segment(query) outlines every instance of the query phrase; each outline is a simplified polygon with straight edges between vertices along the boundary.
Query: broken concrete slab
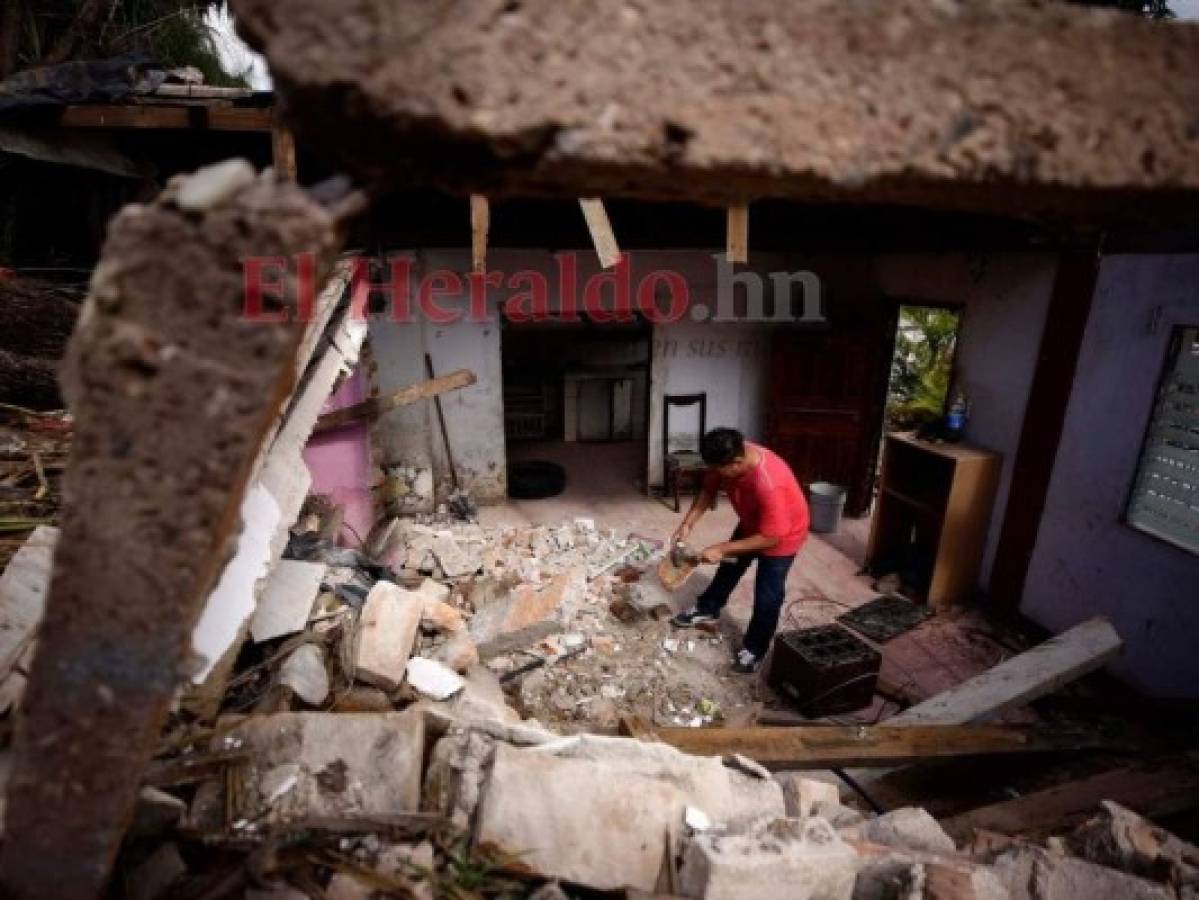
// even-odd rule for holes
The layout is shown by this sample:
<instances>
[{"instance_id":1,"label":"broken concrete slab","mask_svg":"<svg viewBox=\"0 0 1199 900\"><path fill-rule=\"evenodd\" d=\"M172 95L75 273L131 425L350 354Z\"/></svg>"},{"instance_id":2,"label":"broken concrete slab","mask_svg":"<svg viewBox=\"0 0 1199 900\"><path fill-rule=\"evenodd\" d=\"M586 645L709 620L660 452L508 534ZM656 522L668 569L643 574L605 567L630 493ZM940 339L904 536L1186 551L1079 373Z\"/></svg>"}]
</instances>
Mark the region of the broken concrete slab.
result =
<instances>
[{"instance_id":1,"label":"broken concrete slab","mask_svg":"<svg viewBox=\"0 0 1199 900\"><path fill-rule=\"evenodd\" d=\"M501 599L485 606L476 613L469 625L470 635L478 647L481 658L487 659L514 651L549 636L561 628L563 607L578 600L586 585L584 571L578 567L555 577L542 588L524 584Z\"/></svg>"},{"instance_id":2,"label":"broken concrete slab","mask_svg":"<svg viewBox=\"0 0 1199 900\"><path fill-rule=\"evenodd\" d=\"M422 614L424 598L419 593L406 590L390 582L378 581L371 590L363 607L358 624L354 662L356 678L387 690L395 690L403 681Z\"/></svg>"},{"instance_id":3,"label":"broken concrete slab","mask_svg":"<svg viewBox=\"0 0 1199 900\"><path fill-rule=\"evenodd\" d=\"M853 900L914 900L918 898L953 900L1012 900L1012 896L994 872L984 865L962 856L946 857L912 851L904 851L851 839L847 841L859 854L858 869L853 892Z\"/></svg>"},{"instance_id":4,"label":"broken concrete slab","mask_svg":"<svg viewBox=\"0 0 1199 900\"><path fill-rule=\"evenodd\" d=\"M608 772L613 779L632 773L665 779L684 791L688 803L701 809L718 825L737 825L763 816L782 817L785 813L785 804L781 787L776 781L746 774L736 767L731 767L718 757L690 756L664 744L585 734L563 739L547 747L537 748L536 752L552 752L558 757L588 760L598 769Z\"/></svg>"},{"instance_id":5,"label":"broken concrete slab","mask_svg":"<svg viewBox=\"0 0 1199 900\"><path fill-rule=\"evenodd\" d=\"M786 806L786 816L796 818L805 818L812 815L813 806L818 803L840 805L840 793L836 784L792 773L777 773L774 777L781 785Z\"/></svg>"},{"instance_id":6,"label":"broken concrete slab","mask_svg":"<svg viewBox=\"0 0 1199 900\"><path fill-rule=\"evenodd\" d=\"M797 819L763 819L742 830L703 832L692 837L685 848L679 878L681 894L690 897L701 897L707 900L848 900L853 894L858 854L841 839L828 823L819 818Z\"/></svg>"},{"instance_id":7,"label":"broken concrete slab","mask_svg":"<svg viewBox=\"0 0 1199 900\"><path fill-rule=\"evenodd\" d=\"M465 682L456 672L443 664L434 660L421 657L413 657L408 660L406 668L407 684L420 695L439 701L445 700L462 690Z\"/></svg>"},{"instance_id":8,"label":"broken concrete slab","mask_svg":"<svg viewBox=\"0 0 1199 900\"><path fill-rule=\"evenodd\" d=\"M611 772L584 759L568 759L497 743L491 772L479 804L476 841L481 846L516 855L521 867L545 877L567 880L605 891L631 887L653 891L664 859L680 828L686 803L685 794L667 780L635 772L626 772L614 779Z\"/></svg>"},{"instance_id":9,"label":"broken concrete slab","mask_svg":"<svg viewBox=\"0 0 1199 900\"><path fill-rule=\"evenodd\" d=\"M279 683L289 688L309 706L319 706L325 702L329 693L329 680L324 649L318 645L313 643L306 643L297 648L289 655L280 668L279 675Z\"/></svg>"},{"instance_id":10,"label":"broken concrete slab","mask_svg":"<svg viewBox=\"0 0 1199 900\"><path fill-rule=\"evenodd\" d=\"M432 550L446 577L455 578L472 574L478 571L481 566L481 560L473 557L462 549L454 538L447 534L438 534L433 539Z\"/></svg>"},{"instance_id":11,"label":"broken concrete slab","mask_svg":"<svg viewBox=\"0 0 1199 900\"><path fill-rule=\"evenodd\" d=\"M268 577L251 620L250 631L255 642L261 642L301 631L307 624L327 568L323 563L283 559L275 567Z\"/></svg>"},{"instance_id":12,"label":"broken concrete slab","mask_svg":"<svg viewBox=\"0 0 1199 900\"><path fill-rule=\"evenodd\" d=\"M469 828L479 806L482 787L495 752L496 738L472 727L464 727L455 724L434 744L425 774L422 809L439 814L461 828Z\"/></svg>"},{"instance_id":13,"label":"broken concrete slab","mask_svg":"<svg viewBox=\"0 0 1199 900\"><path fill-rule=\"evenodd\" d=\"M1085 674L1100 668L1118 654L1123 642L1108 620L1102 617L1093 617L1048 640L886 720L888 726L923 724L961 724L989 719L1011 708L1025 704L1054 691Z\"/></svg>"},{"instance_id":14,"label":"broken concrete slab","mask_svg":"<svg viewBox=\"0 0 1199 900\"><path fill-rule=\"evenodd\" d=\"M1179 886L1188 885L1199 892L1199 848L1181 839L1134 812L1112 801L1102 801L1098 815L1084 823L1063 839L1064 846L1073 854L1088 861L1154 880Z\"/></svg>"},{"instance_id":15,"label":"broken concrete slab","mask_svg":"<svg viewBox=\"0 0 1199 900\"><path fill-rule=\"evenodd\" d=\"M937 854L952 854L956 852L956 845L952 839L925 809L918 807L904 807L867 820L842 831L843 835L894 848Z\"/></svg>"},{"instance_id":16,"label":"broken concrete slab","mask_svg":"<svg viewBox=\"0 0 1199 900\"><path fill-rule=\"evenodd\" d=\"M1110 868L1082 860L1052 853L1042 848L1030 845L1022 845L1003 852L991 863L991 868L1010 893L1012 900L1075 900L1079 898L1119 898L1123 900L1169 900L1177 895L1171 888Z\"/></svg>"},{"instance_id":17,"label":"broken concrete slab","mask_svg":"<svg viewBox=\"0 0 1199 900\"><path fill-rule=\"evenodd\" d=\"M281 713L249 718L229 731L226 742L245 750L253 764L238 768L235 817L246 822L294 823L317 817L345 818L413 812L419 808L425 724L423 715L416 710L397 713Z\"/></svg>"},{"instance_id":18,"label":"broken concrete slab","mask_svg":"<svg viewBox=\"0 0 1199 900\"><path fill-rule=\"evenodd\" d=\"M512 7L495 0L470 0L450 22L418 2L332 6L325 0L235 0L239 29L266 57L297 134L367 180L387 175L450 189L457 194L554 194L567 197L637 196L727 206L755 197L894 203L1020 214L1077 209L1126 216L1130 197L1157 193L1179 205L1199 188L1199 163L1193 152L1193 111L1199 103L1199 28L1186 23L1152 23L1056 4L880 0L848 4L834 0L659 3L631 8L617 0L564 7L553 0L528 0ZM538 73L539 90L529 90L529 72Z\"/></svg>"},{"instance_id":19,"label":"broken concrete slab","mask_svg":"<svg viewBox=\"0 0 1199 900\"><path fill-rule=\"evenodd\" d=\"M49 586L54 549L59 535L58 528L39 524L13 556L0 576L0 677L7 676L33 638L44 611L46 596Z\"/></svg>"}]
</instances>

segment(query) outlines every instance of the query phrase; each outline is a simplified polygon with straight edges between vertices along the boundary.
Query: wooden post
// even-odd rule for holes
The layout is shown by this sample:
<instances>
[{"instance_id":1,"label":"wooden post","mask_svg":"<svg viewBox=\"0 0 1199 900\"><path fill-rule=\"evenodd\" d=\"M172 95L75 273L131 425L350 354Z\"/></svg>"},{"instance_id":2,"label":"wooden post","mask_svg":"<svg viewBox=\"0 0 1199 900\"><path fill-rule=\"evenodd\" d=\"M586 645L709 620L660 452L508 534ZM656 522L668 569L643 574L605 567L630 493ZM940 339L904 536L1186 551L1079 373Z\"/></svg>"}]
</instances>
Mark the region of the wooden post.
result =
<instances>
[{"instance_id":1,"label":"wooden post","mask_svg":"<svg viewBox=\"0 0 1199 900\"><path fill-rule=\"evenodd\" d=\"M472 235L472 271L479 273L486 273L486 255L490 222L489 211L489 202L485 196L472 194L470 198L471 229Z\"/></svg>"},{"instance_id":2,"label":"wooden post","mask_svg":"<svg viewBox=\"0 0 1199 900\"><path fill-rule=\"evenodd\" d=\"M727 262L732 263L748 263L748 204L739 204L728 207L727 212Z\"/></svg>"},{"instance_id":3,"label":"wooden post","mask_svg":"<svg viewBox=\"0 0 1199 900\"><path fill-rule=\"evenodd\" d=\"M1074 378L1098 276L1101 249L1097 243L1085 252L1063 254L1059 262L1012 471L1012 475L987 594L994 604L1009 612L1019 610L1028 570L1044 510L1073 385Z\"/></svg>"},{"instance_id":4,"label":"wooden post","mask_svg":"<svg viewBox=\"0 0 1199 900\"><path fill-rule=\"evenodd\" d=\"M610 268L619 262L621 254L602 200L598 198L580 198L579 202L582 210L594 245L602 267Z\"/></svg>"},{"instance_id":5,"label":"wooden post","mask_svg":"<svg viewBox=\"0 0 1199 900\"><path fill-rule=\"evenodd\" d=\"M271 128L273 164L277 172L289 181L295 183L297 179L297 164L296 149L293 132L285 126L275 122Z\"/></svg>"}]
</instances>

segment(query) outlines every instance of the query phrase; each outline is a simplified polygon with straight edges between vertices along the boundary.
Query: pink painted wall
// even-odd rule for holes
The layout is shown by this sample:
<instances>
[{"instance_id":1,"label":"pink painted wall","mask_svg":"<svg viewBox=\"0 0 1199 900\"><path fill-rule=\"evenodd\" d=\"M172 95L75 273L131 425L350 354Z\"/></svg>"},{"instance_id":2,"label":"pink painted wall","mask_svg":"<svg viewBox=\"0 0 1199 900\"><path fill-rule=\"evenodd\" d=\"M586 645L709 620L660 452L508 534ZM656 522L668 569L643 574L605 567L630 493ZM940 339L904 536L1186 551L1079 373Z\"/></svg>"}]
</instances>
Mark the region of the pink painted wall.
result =
<instances>
[{"instance_id":1,"label":"pink painted wall","mask_svg":"<svg viewBox=\"0 0 1199 900\"><path fill-rule=\"evenodd\" d=\"M372 468L370 453L369 426L364 422L356 422L326 433L312 436L304 450L303 457L312 477L311 493L327 495L345 510L344 523L339 539L340 545L354 547L359 545L359 535L364 541L374 521L371 492ZM326 402L322 412L329 412L360 402L366 398L366 384L361 370L357 369Z\"/></svg>"}]
</instances>

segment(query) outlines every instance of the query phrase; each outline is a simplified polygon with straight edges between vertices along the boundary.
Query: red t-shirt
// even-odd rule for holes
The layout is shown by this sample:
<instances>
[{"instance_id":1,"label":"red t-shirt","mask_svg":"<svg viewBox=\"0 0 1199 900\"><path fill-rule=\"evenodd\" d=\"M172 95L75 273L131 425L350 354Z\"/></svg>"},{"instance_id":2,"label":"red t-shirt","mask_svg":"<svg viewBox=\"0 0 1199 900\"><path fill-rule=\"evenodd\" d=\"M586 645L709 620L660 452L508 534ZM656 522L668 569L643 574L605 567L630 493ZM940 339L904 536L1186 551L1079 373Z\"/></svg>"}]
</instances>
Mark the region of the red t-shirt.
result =
<instances>
[{"instance_id":1,"label":"red t-shirt","mask_svg":"<svg viewBox=\"0 0 1199 900\"><path fill-rule=\"evenodd\" d=\"M705 488L711 490L723 489L739 517L742 537L748 537L758 534L779 538L779 543L762 554L770 556L788 556L797 553L805 541L809 530L809 511L805 497L792 471L785 461L772 451L762 446L746 442L746 447L756 449L760 455L759 463L739 478L732 479L724 478L714 469L705 475Z\"/></svg>"}]
</instances>

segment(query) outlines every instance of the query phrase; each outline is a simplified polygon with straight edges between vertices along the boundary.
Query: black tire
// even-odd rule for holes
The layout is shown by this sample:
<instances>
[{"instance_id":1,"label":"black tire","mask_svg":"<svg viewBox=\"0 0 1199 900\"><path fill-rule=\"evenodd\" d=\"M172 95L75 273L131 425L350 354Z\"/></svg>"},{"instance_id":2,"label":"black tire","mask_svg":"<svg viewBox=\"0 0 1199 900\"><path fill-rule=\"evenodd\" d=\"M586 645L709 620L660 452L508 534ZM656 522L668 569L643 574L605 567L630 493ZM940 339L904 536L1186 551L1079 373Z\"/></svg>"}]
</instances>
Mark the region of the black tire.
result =
<instances>
[{"instance_id":1,"label":"black tire","mask_svg":"<svg viewBox=\"0 0 1199 900\"><path fill-rule=\"evenodd\" d=\"M554 462L539 460L532 460L510 463L507 470L508 496L514 499L542 499L552 497L562 493L566 484L566 472L562 466Z\"/></svg>"}]
</instances>

